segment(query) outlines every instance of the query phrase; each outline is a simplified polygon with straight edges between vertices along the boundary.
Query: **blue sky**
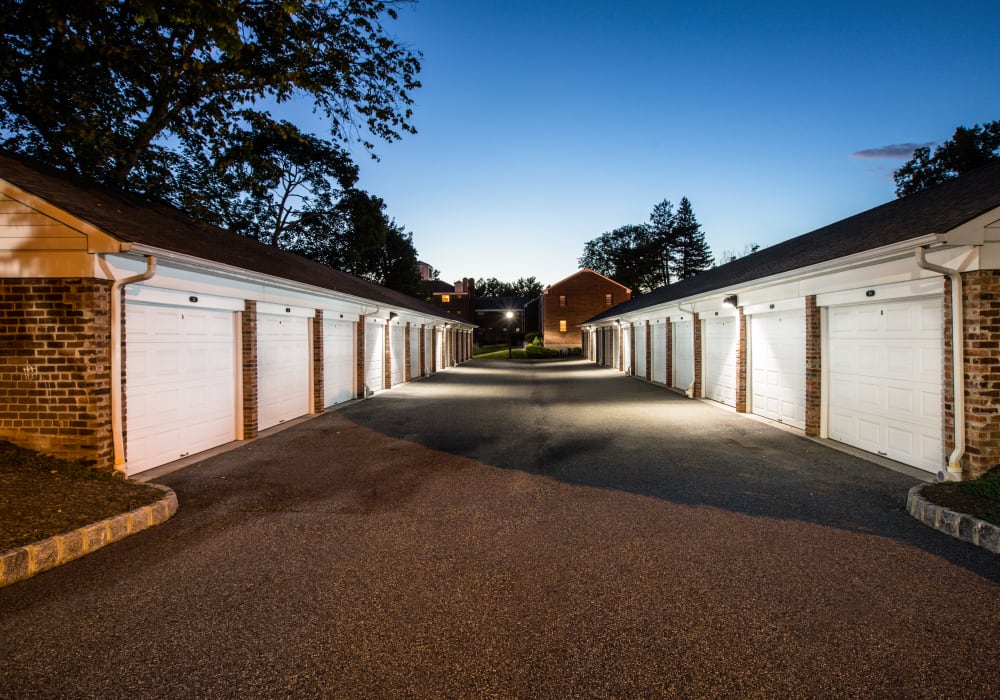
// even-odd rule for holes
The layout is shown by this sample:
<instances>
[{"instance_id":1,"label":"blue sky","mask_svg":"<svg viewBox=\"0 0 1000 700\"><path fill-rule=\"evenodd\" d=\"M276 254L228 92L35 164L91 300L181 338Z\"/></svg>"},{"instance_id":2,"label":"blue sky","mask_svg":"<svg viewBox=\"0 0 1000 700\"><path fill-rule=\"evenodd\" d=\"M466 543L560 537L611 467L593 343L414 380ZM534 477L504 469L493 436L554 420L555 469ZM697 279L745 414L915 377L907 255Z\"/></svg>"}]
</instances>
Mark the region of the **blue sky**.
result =
<instances>
[{"instance_id":1,"label":"blue sky","mask_svg":"<svg viewBox=\"0 0 1000 700\"><path fill-rule=\"evenodd\" d=\"M585 242L621 225L645 222L656 202L688 196L715 255L755 242L767 246L893 199L892 172L905 158L858 158L857 152L900 144L921 144L948 139L956 127L1000 119L1000 2L743 2L691 3L578 0L422 0L388 25L397 38L423 53L422 88L415 93L416 135L377 147L378 163L358 148L362 187L386 200L390 215L412 232L420 258L440 270L442 279L534 276L547 285L574 273Z\"/></svg>"}]
</instances>

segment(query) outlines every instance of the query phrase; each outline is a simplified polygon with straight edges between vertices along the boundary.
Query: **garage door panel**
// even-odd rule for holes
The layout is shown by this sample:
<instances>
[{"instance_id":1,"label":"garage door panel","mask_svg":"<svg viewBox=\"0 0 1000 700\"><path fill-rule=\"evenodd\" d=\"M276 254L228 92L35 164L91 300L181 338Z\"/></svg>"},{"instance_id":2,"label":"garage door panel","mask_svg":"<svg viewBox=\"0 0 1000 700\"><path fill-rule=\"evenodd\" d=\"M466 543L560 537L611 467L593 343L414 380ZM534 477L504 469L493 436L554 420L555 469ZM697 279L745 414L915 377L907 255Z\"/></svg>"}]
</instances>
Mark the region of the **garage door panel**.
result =
<instances>
[{"instance_id":1,"label":"garage door panel","mask_svg":"<svg viewBox=\"0 0 1000 700\"><path fill-rule=\"evenodd\" d=\"M236 413L235 374L236 340L234 318L232 312L128 303L126 307L126 453L128 474L133 474L230 441L236 438Z\"/></svg>"},{"instance_id":2,"label":"garage door panel","mask_svg":"<svg viewBox=\"0 0 1000 700\"><path fill-rule=\"evenodd\" d=\"M803 310L789 310L780 312L752 315L750 322L751 350L751 370L750 375L752 380L751 405L753 413L798 428L805 428L805 318Z\"/></svg>"},{"instance_id":3,"label":"garage door panel","mask_svg":"<svg viewBox=\"0 0 1000 700\"><path fill-rule=\"evenodd\" d=\"M704 392L706 397L731 406L735 406L736 390L736 359L739 340L738 319L734 318L710 319L705 321L704 330L705 345L703 362L704 372Z\"/></svg>"},{"instance_id":4,"label":"garage door panel","mask_svg":"<svg viewBox=\"0 0 1000 700\"><path fill-rule=\"evenodd\" d=\"M635 328L635 340L636 375L642 377L646 377L646 359L647 337L646 329L645 325L640 325Z\"/></svg>"},{"instance_id":5,"label":"garage door panel","mask_svg":"<svg viewBox=\"0 0 1000 700\"><path fill-rule=\"evenodd\" d=\"M673 341L672 345L673 351L673 386L686 389L694 382L693 330L693 323L689 321L673 323L672 334Z\"/></svg>"},{"instance_id":6,"label":"garage door panel","mask_svg":"<svg viewBox=\"0 0 1000 700\"><path fill-rule=\"evenodd\" d=\"M651 326L651 360L652 364L651 371L651 381L666 385L666 325L661 323Z\"/></svg>"},{"instance_id":7,"label":"garage door panel","mask_svg":"<svg viewBox=\"0 0 1000 700\"><path fill-rule=\"evenodd\" d=\"M829 313L830 381L830 437L920 468L936 470L943 460L941 395L943 351L943 301L939 298L908 300L830 309ZM854 416L853 424L845 418L846 413Z\"/></svg>"},{"instance_id":8,"label":"garage door panel","mask_svg":"<svg viewBox=\"0 0 1000 700\"><path fill-rule=\"evenodd\" d=\"M324 333L324 406L327 407L350 400L353 396L355 363L354 358L355 345L354 340L354 321L325 318L323 323Z\"/></svg>"},{"instance_id":9,"label":"garage door panel","mask_svg":"<svg viewBox=\"0 0 1000 700\"><path fill-rule=\"evenodd\" d=\"M263 314L258 317L258 428L264 429L308 413L310 404L309 366L310 354L308 326L308 319L303 317L289 317L270 314Z\"/></svg>"}]
</instances>

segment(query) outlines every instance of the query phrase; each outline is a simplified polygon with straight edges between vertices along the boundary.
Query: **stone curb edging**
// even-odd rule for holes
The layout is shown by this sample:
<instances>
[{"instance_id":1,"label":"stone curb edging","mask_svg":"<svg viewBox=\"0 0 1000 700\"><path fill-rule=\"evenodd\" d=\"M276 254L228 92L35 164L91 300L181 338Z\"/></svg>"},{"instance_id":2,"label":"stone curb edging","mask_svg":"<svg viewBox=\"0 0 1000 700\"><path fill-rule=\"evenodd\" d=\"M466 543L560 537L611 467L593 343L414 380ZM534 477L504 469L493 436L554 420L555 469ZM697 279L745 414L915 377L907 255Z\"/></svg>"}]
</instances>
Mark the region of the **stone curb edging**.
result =
<instances>
[{"instance_id":1,"label":"stone curb edging","mask_svg":"<svg viewBox=\"0 0 1000 700\"><path fill-rule=\"evenodd\" d=\"M1000 553L1000 527L976 517L948 509L930 502L921 495L922 484L911 488L908 493L906 509L910 515L927 526L961 540L975 545L993 553Z\"/></svg>"},{"instance_id":2,"label":"stone curb edging","mask_svg":"<svg viewBox=\"0 0 1000 700\"><path fill-rule=\"evenodd\" d=\"M90 524L69 532L0 553L0 588L64 564L138 532L163 523L175 514L178 508L178 501L173 489L157 484L148 484L164 492L161 498L149 505Z\"/></svg>"}]
</instances>

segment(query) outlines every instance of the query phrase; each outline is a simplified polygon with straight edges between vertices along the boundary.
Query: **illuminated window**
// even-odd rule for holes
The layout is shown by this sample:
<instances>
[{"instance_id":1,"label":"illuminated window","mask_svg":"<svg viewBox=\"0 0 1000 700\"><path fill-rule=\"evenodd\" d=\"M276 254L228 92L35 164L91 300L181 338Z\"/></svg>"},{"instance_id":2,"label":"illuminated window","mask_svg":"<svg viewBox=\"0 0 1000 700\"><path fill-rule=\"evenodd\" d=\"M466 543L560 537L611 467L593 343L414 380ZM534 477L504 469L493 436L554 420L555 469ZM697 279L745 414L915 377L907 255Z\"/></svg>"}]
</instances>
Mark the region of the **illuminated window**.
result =
<instances>
[{"instance_id":1,"label":"illuminated window","mask_svg":"<svg viewBox=\"0 0 1000 700\"><path fill-rule=\"evenodd\" d=\"M441 298L443 303L449 303L450 301L450 295L448 294L443 294Z\"/></svg>"},{"instance_id":2,"label":"illuminated window","mask_svg":"<svg viewBox=\"0 0 1000 700\"><path fill-rule=\"evenodd\" d=\"M609 293L605 295L605 301L607 306L611 306L613 303L613 294Z\"/></svg>"},{"instance_id":3,"label":"illuminated window","mask_svg":"<svg viewBox=\"0 0 1000 700\"><path fill-rule=\"evenodd\" d=\"M560 320L559 323L559 328L560 332L566 332L567 330L567 321L565 320Z\"/></svg>"},{"instance_id":4,"label":"illuminated window","mask_svg":"<svg viewBox=\"0 0 1000 700\"><path fill-rule=\"evenodd\" d=\"M559 298L559 304L560 308L565 308L566 306L566 296L562 294Z\"/></svg>"}]
</instances>

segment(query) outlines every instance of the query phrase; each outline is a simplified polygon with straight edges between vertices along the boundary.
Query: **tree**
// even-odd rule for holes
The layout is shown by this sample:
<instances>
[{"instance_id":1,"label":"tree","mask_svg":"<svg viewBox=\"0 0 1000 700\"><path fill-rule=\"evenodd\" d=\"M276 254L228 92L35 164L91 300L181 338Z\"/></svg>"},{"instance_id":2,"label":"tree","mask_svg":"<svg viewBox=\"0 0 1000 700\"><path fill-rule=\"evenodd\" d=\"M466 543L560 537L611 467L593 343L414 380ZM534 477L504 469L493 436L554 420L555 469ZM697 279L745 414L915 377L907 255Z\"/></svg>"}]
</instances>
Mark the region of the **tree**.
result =
<instances>
[{"instance_id":1,"label":"tree","mask_svg":"<svg viewBox=\"0 0 1000 700\"><path fill-rule=\"evenodd\" d=\"M520 277L513 283L501 281L494 277L478 281L475 286L476 295L480 297L514 297L533 298L541 296L544 286L533 276L528 278Z\"/></svg>"},{"instance_id":2,"label":"tree","mask_svg":"<svg viewBox=\"0 0 1000 700\"><path fill-rule=\"evenodd\" d=\"M896 196L901 197L944 182L966 172L1000 159L1000 120L968 128L959 125L951 139L936 147L932 155L929 147L916 148L911 159L893 173L893 177L896 184Z\"/></svg>"},{"instance_id":3,"label":"tree","mask_svg":"<svg viewBox=\"0 0 1000 700\"><path fill-rule=\"evenodd\" d=\"M412 235L385 215L385 203L379 198L361 190L349 190L333 209L316 212L295 229L288 245L289 249L305 257L393 289L419 297L423 296L420 284L417 253L412 241Z\"/></svg>"},{"instance_id":4,"label":"tree","mask_svg":"<svg viewBox=\"0 0 1000 700\"><path fill-rule=\"evenodd\" d=\"M713 261L711 252L700 225L695 216L692 205L686 197L682 197L673 222L674 243L670 250L670 264L673 278L678 281L694 275L710 267Z\"/></svg>"},{"instance_id":5,"label":"tree","mask_svg":"<svg viewBox=\"0 0 1000 700\"><path fill-rule=\"evenodd\" d=\"M0 0L0 20L6 33L0 47L0 129L5 147L115 186L149 193L163 188L177 165L179 149L224 151L250 117L266 117L265 105L303 99L327 119L332 141L361 140L369 150L374 146L360 135L361 126L376 138L392 141L413 130L410 92L418 87L419 58L385 32L383 17L397 17L393 0L179 0L165 4L134 0Z\"/></svg>"},{"instance_id":6,"label":"tree","mask_svg":"<svg viewBox=\"0 0 1000 700\"><path fill-rule=\"evenodd\" d=\"M277 247L295 250L370 279L411 287L403 262L413 250L412 236L386 218L382 201L354 190L358 170L342 145L358 140L371 152L371 138L391 142L413 131L410 93L419 87L419 57L391 36L383 25L406 0L179 0L167 4L135 0L0 0L5 42L0 43L0 142L4 147L109 185L165 199L200 218ZM330 133L324 137L303 132L297 125L272 118L268 108L294 99L307 104L324 117Z\"/></svg>"},{"instance_id":7,"label":"tree","mask_svg":"<svg viewBox=\"0 0 1000 700\"><path fill-rule=\"evenodd\" d=\"M577 260L580 267L590 268L631 288L634 294L646 293L691 275L708 267L712 261L711 254L689 200L685 196L676 211L667 199L654 206L648 224L622 226L586 243L583 255Z\"/></svg>"},{"instance_id":8,"label":"tree","mask_svg":"<svg viewBox=\"0 0 1000 700\"><path fill-rule=\"evenodd\" d=\"M651 251L649 227L643 225L624 225L586 243L583 255L577 260L580 268L589 268L630 288L637 293L647 292L658 286L651 282L650 268L660 264Z\"/></svg>"}]
</instances>

